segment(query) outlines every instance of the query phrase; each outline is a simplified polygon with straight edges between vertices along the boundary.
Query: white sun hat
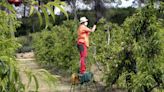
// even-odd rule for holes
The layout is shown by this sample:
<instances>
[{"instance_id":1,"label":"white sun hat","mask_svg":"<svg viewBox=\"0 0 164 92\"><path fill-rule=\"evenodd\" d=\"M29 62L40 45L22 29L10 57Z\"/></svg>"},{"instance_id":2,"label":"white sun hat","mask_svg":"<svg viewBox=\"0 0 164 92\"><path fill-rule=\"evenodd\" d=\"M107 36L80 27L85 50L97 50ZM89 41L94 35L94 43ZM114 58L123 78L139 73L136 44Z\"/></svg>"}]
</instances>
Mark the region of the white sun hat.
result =
<instances>
[{"instance_id":1,"label":"white sun hat","mask_svg":"<svg viewBox=\"0 0 164 92\"><path fill-rule=\"evenodd\" d=\"M80 19L80 23L87 22L89 20L85 17L81 17Z\"/></svg>"}]
</instances>

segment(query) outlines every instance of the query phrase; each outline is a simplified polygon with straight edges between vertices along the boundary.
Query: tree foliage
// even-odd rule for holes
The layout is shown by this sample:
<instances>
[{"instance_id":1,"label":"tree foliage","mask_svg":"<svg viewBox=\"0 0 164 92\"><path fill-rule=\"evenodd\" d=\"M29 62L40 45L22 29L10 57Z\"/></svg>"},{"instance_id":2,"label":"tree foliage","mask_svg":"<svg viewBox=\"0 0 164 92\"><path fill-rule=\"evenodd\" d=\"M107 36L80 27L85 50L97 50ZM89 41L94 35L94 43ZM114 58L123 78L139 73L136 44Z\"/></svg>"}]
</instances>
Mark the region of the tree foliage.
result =
<instances>
[{"instance_id":1,"label":"tree foliage","mask_svg":"<svg viewBox=\"0 0 164 92\"><path fill-rule=\"evenodd\" d=\"M92 34L90 39L91 41L91 45L89 49L89 60L86 62L93 63L100 63L103 67L102 69L104 73L104 78L106 79L107 87L112 87L113 84L117 84L118 87L125 88L130 92L146 92L162 90L163 92L164 82L163 59L164 51L163 46L164 46L163 42L164 40L163 35L164 33L161 18L160 21L157 13L159 9L154 8L154 3L150 2L143 7L138 9L132 16L127 18L121 26L114 24L110 22L106 22L106 20L102 18L97 25L97 30ZM38 60L42 65L49 64L49 66L55 67L59 69L64 69L76 70L78 66L78 58L77 51L75 46L76 38L76 32L74 28L73 34L71 30L73 24L75 23L68 21L70 22L64 22L64 24L60 26L55 26L48 31L43 31L40 35L36 34L38 38L34 38L36 44L34 45L36 53ZM75 69L69 69L73 67Z\"/></svg>"},{"instance_id":2,"label":"tree foliage","mask_svg":"<svg viewBox=\"0 0 164 92\"><path fill-rule=\"evenodd\" d=\"M32 0L31 4L30 15L32 15L35 11L38 16L40 23L40 27L43 23L43 20L42 15L40 11L40 10L35 9L35 5L36 6L40 8L44 15L45 22L46 26L45 28L47 28L50 24L50 20L49 15L47 11L48 10L50 14L51 15L53 20L55 21L55 16L54 11L52 7L56 7L60 9L60 11L64 13L64 14L68 19L68 15L67 12L63 9L61 5L65 6L65 3L60 1L61 0L56 0L51 2L47 2L46 4L41 5L37 4L39 3L34 0Z\"/></svg>"},{"instance_id":3,"label":"tree foliage","mask_svg":"<svg viewBox=\"0 0 164 92\"><path fill-rule=\"evenodd\" d=\"M31 80L33 80L35 81L36 89L32 91L36 91L37 92L39 87L39 83L37 77L36 77L37 75L42 76L46 79L44 80L48 80L48 84L55 83L56 79L56 77L51 75L51 74L44 70L42 70L36 71L38 73L34 73L35 71L32 72L33 71L21 70L20 71L19 66L16 60L15 56L15 52L20 45L16 40L14 33L16 30L16 28L20 26L20 23L16 17L16 13L11 5L6 2L8 1L2 1L0 4L1 9L0 10L0 40L0 50L1 48L0 57L0 91L3 92L25 92L30 89L26 86L29 85L30 85ZM29 81L27 85L23 84L21 77L20 72L24 72L29 79Z\"/></svg>"},{"instance_id":4,"label":"tree foliage","mask_svg":"<svg viewBox=\"0 0 164 92\"><path fill-rule=\"evenodd\" d=\"M16 42L16 40L13 36L12 32L16 31L16 27L18 27L20 23L21 22L18 22L15 15L13 14L9 14L4 11L0 10L0 32L1 30L0 37L0 50L1 48L0 57L0 87L0 91L3 92L22 92L24 90L24 86L21 81L20 78L18 70L16 61L14 55L15 51L19 45Z\"/></svg>"},{"instance_id":5,"label":"tree foliage","mask_svg":"<svg viewBox=\"0 0 164 92\"><path fill-rule=\"evenodd\" d=\"M106 80L107 87L111 87L113 84L117 84L118 87L126 88L130 92L145 92L156 91L160 90L163 91L164 87L164 43L164 39L163 14L163 1L159 8L154 8L154 1L150 0L148 4L143 7L139 8L132 16L127 18L121 26L114 24L110 22L106 22L106 20L102 18L99 22L97 26L97 31L93 34L91 34L91 45L89 49L89 59L87 62L95 63L98 62L102 64L104 72L104 76ZM77 36L76 32L77 26L77 22L73 21L65 21L62 25L58 26L53 26L52 28L48 28L49 24L49 16L46 10L51 10L52 6L57 6L61 4L48 1L46 5L39 6L43 13L45 17L46 21L46 29L39 33L33 34L32 37L33 37L34 49L38 62L42 65L57 69L64 70L68 70L69 72L76 71L79 65L77 64L79 63L78 52L76 48L76 40ZM19 23L13 13L9 14L4 11L0 10L0 32L1 30L0 39L0 49L2 50L0 54L0 80L1 82L0 87L0 91L9 92L20 92L24 91L26 87L22 83L20 80L19 72L18 72L16 63L15 62L14 53L17 47L19 46L16 42L12 33L14 32L19 25ZM35 1L32 5L30 14L35 11L38 15L41 23L43 22L42 17L40 12L34 9ZM38 83L35 76L34 77L35 73L27 72L29 76L29 81L32 78L36 81L36 91L38 91ZM7 6L8 10L14 12L11 6L3 2L0 5ZM50 13L53 18L55 17L51 11ZM46 73L48 72L42 71L40 71Z\"/></svg>"},{"instance_id":6,"label":"tree foliage","mask_svg":"<svg viewBox=\"0 0 164 92\"><path fill-rule=\"evenodd\" d=\"M96 61L100 61L104 64L106 72L105 73L106 81L109 87L114 84L118 84L118 86L129 89L128 90L128 91L141 92L149 92L155 90L162 90L164 86L163 75L164 77L163 64L164 66L163 59L163 45L163 31L163 27L159 27L161 26L159 21L158 21L156 16L157 10L154 6L153 2L151 0L148 4L132 16L126 19L121 27L116 26L114 27L110 24L104 25L104 27L101 26L101 27L95 37L93 42L96 43L97 53L96 57ZM111 40L110 38L110 43L109 45L107 44L108 40L109 33L107 33L112 28L112 29L110 33ZM104 30L106 25L107 30L105 34L102 30ZM103 37L100 35L104 35ZM105 40L100 40L103 39Z\"/></svg>"},{"instance_id":7,"label":"tree foliage","mask_svg":"<svg viewBox=\"0 0 164 92\"><path fill-rule=\"evenodd\" d=\"M76 22L70 21L64 21L62 25L58 26L55 26L50 29L43 30L41 33L37 33L33 35L33 40L34 38L33 44L34 42L34 49L36 56L37 60L41 65L50 67L55 69L62 70L68 70L68 72L71 72L77 69L78 65L78 53L76 50Z\"/></svg>"}]
</instances>

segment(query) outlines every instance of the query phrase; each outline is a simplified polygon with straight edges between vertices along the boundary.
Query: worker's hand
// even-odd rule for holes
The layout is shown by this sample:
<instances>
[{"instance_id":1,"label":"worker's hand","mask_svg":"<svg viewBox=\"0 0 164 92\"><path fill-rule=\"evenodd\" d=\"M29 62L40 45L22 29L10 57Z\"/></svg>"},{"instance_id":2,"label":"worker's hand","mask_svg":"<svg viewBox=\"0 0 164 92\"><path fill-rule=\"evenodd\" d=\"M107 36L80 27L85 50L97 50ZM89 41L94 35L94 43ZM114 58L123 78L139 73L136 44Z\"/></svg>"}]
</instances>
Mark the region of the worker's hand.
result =
<instances>
[{"instance_id":1,"label":"worker's hand","mask_svg":"<svg viewBox=\"0 0 164 92\"><path fill-rule=\"evenodd\" d=\"M94 25L92 29L92 31L93 33L96 29L96 25Z\"/></svg>"}]
</instances>

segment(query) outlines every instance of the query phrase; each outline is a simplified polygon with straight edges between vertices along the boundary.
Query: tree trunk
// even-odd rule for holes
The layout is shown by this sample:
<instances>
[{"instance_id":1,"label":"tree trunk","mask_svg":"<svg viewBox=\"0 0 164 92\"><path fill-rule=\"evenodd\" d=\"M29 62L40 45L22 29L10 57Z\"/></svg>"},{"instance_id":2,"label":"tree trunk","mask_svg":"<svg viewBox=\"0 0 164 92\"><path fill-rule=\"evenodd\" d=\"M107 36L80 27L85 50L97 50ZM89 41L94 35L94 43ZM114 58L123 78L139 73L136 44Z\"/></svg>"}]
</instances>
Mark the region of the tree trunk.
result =
<instances>
[{"instance_id":1,"label":"tree trunk","mask_svg":"<svg viewBox=\"0 0 164 92\"><path fill-rule=\"evenodd\" d=\"M141 3L142 4L140 0L138 0L138 7L141 7Z\"/></svg>"},{"instance_id":2,"label":"tree trunk","mask_svg":"<svg viewBox=\"0 0 164 92\"><path fill-rule=\"evenodd\" d=\"M105 7L103 1L101 0L94 0L95 3L94 10L95 8L96 18L100 18L104 16Z\"/></svg>"},{"instance_id":3,"label":"tree trunk","mask_svg":"<svg viewBox=\"0 0 164 92\"><path fill-rule=\"evenodd\" d=\"M74 16L74 20L77 20L77 11L76 4L76 0L72 0L71 6L72 6Z\"/></svg>"},{"instance_id":4,"label":"tree trunk","mask_svg":"<svg viewBox=\"0 0 164 92\"><path fill-rule=\"evenodd\" d=\"M77 10L78 9L74 8L74 20L77 20Z\"/></svg>"},{"instance_id":5,"label":"tree trunk","mask_svg":"<svg viewBox=\"0 0 164 92\"><path fill-rule=\"evenodd\" d=\"M55 7L53 6L52 8L54 13ZM53 1L55 0L50 0Z\"/></svg>"},{"instance_id":6,"label":"tree trunk","mask_svg":"<svg viewBox=\"0 0 164 92\"><path fill-rule=\"evenodd\" d=\"M23 17L26 17L26 5L24 3L24 13Z\"/></svg>"},{"instance_id":7,"label":"tree trunk","mask_svg":"<svg viewBox=\"0 0 164 92\"><path fill-rule=\"evenodd\" d=\"M39 0L38 1L38 5L39 3L38 10L39 12L40 10L39 6L41 5L41 1Z\"/></svg>"},{"instance_id":8,"label":"tree trunk","mask_svg":"<svg viewBox=\"0 0 164 92\"><path fill-rule=\"evenodd\" d=\"M108 28L107 33L107 45L111 44L110 43L110 30Z\"/></svg>"},{"instance_id":9,"label":"tree trunk","mask_svg":"<svg viewBox=\"0 0 164 92\"><path fill-rule=\"evenodd\" d=\"M35 26L33 22L32 28L32 32L35 32Z\"/></svg>"}]
</instances>

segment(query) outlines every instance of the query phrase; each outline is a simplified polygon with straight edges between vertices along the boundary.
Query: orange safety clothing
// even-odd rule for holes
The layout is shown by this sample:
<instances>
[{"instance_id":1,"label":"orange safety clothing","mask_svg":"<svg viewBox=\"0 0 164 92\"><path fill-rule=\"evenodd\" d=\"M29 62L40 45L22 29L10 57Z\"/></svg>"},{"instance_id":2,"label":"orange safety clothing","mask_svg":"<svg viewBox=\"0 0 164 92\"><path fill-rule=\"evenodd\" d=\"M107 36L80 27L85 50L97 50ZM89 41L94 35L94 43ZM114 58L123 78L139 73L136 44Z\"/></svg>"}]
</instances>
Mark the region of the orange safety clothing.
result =
<instances>
[{"instance_id":1,"label":"orange safety clothing","mask_svg":"<svg viewBox=\"0 0 164 92\"><path fill-rule=\"evenodd\" d=\"M82 43L86 45L88 48L89 46L89 36L91 29L90 29L84 25L80 25L78 29L78 38L77 43Z\"/></svg>"}]
</instances>

